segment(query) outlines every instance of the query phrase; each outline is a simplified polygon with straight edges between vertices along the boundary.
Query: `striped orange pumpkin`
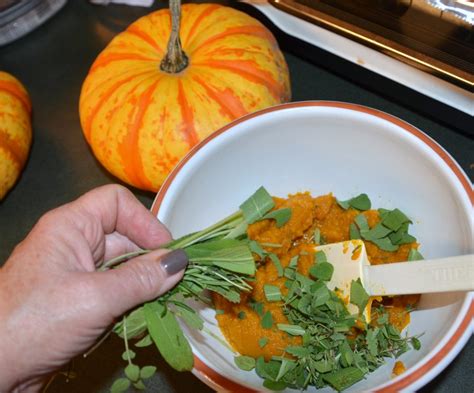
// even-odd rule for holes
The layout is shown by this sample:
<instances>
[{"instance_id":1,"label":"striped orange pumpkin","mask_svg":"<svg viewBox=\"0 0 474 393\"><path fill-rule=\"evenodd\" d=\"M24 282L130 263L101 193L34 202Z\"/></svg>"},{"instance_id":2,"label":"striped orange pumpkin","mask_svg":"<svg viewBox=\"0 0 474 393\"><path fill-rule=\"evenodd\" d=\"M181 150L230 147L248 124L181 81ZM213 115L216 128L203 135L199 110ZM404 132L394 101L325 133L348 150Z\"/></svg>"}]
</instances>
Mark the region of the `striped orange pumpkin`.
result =
<instances>
[{"instance_id":1,"label":"striped orange pumpkin","mask_svg":"<svg viewBox=\"0 0 474 393\"><path fill-rule=\"evenodd\" d=\"M19 176L27 159L32 140L31 119L31 103L27 92L23 85L13 76L5 72L0 71L0 200L2 200L8 191L12 188Z\"/></svg>"},{"instance_id":2,"label":"striped orange pumpkin","mask_svg":"<svg viewBox=\"0 0 474 393\"><path fill-rule=\"evenodd\" d=\"M125 31L115 37L94 62L83 85L80 100L80 118L85 137L99 161L113 174L125 182L141 189L156 191L177 162L196 144L218 128L245 114L290 100L290 91L288 69L284 58L271 32L255 19L237 10L215 4L186 4L181 7L181 22L177 44L182 45L187 62L178 70L165 69L163 64L170 54L168 39L172 30L172 20L169 10L156 11L136 21Z\"/></svg>"}]
</instances>

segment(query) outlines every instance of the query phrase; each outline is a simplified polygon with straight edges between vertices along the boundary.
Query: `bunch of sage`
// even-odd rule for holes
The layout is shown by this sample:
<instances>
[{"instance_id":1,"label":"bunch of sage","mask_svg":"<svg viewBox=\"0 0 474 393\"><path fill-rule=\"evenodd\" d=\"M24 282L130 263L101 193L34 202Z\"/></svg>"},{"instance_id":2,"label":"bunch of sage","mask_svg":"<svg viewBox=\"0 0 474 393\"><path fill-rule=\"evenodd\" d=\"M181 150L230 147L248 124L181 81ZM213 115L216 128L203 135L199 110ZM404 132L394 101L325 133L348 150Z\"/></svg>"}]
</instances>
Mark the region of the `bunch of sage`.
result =
<instances>
[{"instance_id":1,"label":"bunch of sage","mask_svg":"<svg viewBox=\"0 0 474 393\"><path fill-rule=\"evenodd\" d=\"M125 391L131 385L138 389L145 389L143 380L151 377L157 369L153 366L140 367L134 363L135 353L130 347L130 340L140 338L134 345L138 348L155 344L163 358L174 368L179 371L187 371L193 369L193 356L190 345L178 322L177 317L192 328L203 329L203 321L196 312L185 303L185 299L192 298L211 304L211 300L207 296L208 291L218 293L231 302L239 303L241 292L251 290L250 282L256 270L256 263L252 254L251 243L247 237L247 226L261 219L273 219L280 225L287 221L291 213L286 209L270 211L275 205L271 195L262 186L242 204L237 212L205 229L182 237L164 245L166 249L183 249L190 260L182 280L170 291L164 295L133 310L114 326L113 331L123 338L125 350L122 357L127 363L125 370L125 378L120 378L113 383L111 390L114 393ZM130 258L150 252L152 250L141 250L111 259L103 265L102 270L107 270L125 262Z\"/></svg>"}]
</instances>

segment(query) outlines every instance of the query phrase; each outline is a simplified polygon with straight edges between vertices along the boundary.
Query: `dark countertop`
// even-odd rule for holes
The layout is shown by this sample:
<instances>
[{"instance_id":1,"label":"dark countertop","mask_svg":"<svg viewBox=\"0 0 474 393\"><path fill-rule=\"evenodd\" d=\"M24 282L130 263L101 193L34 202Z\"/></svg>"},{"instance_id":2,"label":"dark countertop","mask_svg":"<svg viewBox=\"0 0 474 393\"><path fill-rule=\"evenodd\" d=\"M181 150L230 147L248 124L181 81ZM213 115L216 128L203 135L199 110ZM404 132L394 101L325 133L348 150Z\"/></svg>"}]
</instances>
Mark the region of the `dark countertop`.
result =
<instances>
[{"instance_id":1,"label":"dark countertop","mask_svg":"<svg viewBox=\"0 0 474 393\"><path fill-rule=\"evenodd\" d=\"M82 136L77 109L81 85L93 60L114 35L140 16L149 12L149 9L120 6L93 6L84 0L75 0L69 2L55 17L32 33L13 43L0 49L0 68L17 76L25 85L31 95L34 111L33 123L34 141L28 163L17 185L0 205L0 265L5 261L13 248L23 238L40 216L48 210L73 199L96 186L116 182L95 160ZM444 113L438 104L373 74L363 71L321 50L312 47L277 31L268 21L250 6L232 3L237 7L257 17L274 31L287 59L292 79L293 100L332 100L352 102L376 108L397 116L423 130L444 147L458 162L472 180L474 176L474 141L465 130L450 127L457 122L438 115ZM112 337L86 360L82 359L74 360L73 367L78 376L67 384L61 375L50 385L49 392L105 392L114 377L119 375L121 368L120 355L122 351L121 343ZM472 392L474 388L474 342L473 338L446 370L421 391L443 393ZM159 366L159 373L150 382L153 391L168 392L208 392L212 391L190 374L181 374L171 369L150 349L143 355ZM154 194L133 190L146 207L151 207ZM153 8L162 8L165 3L159 3ZM445 111L451 116L457 115L450 110Z\"/></svg>"}]
</instances>

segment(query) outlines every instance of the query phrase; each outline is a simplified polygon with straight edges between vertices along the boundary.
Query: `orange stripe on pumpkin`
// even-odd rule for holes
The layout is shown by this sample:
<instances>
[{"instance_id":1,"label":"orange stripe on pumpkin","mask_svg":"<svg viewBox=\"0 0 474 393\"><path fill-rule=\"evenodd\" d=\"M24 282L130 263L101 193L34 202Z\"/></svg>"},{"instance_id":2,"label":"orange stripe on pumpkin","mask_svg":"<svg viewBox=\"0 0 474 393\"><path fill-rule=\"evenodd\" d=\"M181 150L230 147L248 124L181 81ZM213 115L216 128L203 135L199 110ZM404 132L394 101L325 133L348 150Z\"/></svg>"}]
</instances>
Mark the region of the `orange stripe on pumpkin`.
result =
<instances>
[{"instance_id":1,"label":"orange stripe on pumpkin","mask_svg":"<svg viewBox=\"0 0 474 393\"><path fill-rule=\"evenodd\" d=\"M156 58L152 58L141 56L136 54L118 53L108 53L98 57L96 61L93 64L89 72L89 76L99 68L107 65L111 63L116 61L133 60L150 61L155 62L158 60Z\"/></svg>"},{"instance_id":2,"label":"orange stripe on pumpkin","mask_svg":"<svg viewBox=\"0 0 474 393\"><path fill-rule=\"evenodd\" d=\"M100 99L97 105L91 110L90 114L84 122L84 126L83 129L86 140L90 143L91 134L92 130L92 123L97 114L104 104L107 103L110 98L121 86L135 78L144 75L149 71L141 73L132 75L117 82L112 85Z\"/></svg>"},{"instance_id":3,"label":"orange stripe on pumpkin","mask_svg":"<svg viewBox=\"0 0 474 393\"><path fill-rule=\"evenodd\" d=\"M210 4L205 8L203 12L196 18L187 35L182 41L183 42L183 46L187 44L191 39L195 38L195 34L197 29L200 28L201 22L206 18L207 18L215 11L222 8L222 6L214 4ZM198 32L201 33L203 32L207 29L202 29ZM209 26L214 26L214 24L210 24ZM201 8L203 8L202 5Z\"/></svg>"},{"instance_id":4,"label":"orange stripe on pumpkin","mask_svg":"<svg viewBox=\"0 0 474 393\"><path fill-rule=\"evenodd\" d=\"M236 60L232 61L224 60L208 60L201 63L194 63L193 66L204 66L213 69L224 69L231 71L252 82L265 86L273 97L279 102L285 97L285 94L283 86L279 86L278 82L274 80L273 76L268 72L256 68L255 62L246 60Z\"/></svg>"},{"instance_id":5,"label":"orange stripe on pumpkin","mask_svg":"<svg viewBox=\"0 0 474 393\"><path fill-rule=\"evenodd\" d=\"M220 40L233 35L237 36L240 35L250 35L256 37L260 37L271 42L271 43L275 43L275 40L273 36L266 28L262 26L257 25L255 26L245 26L233 27L228 29L221 33L215 35L200 43L198 47L193 50L193 52L198 52L202 47L206 48L212 43L216 41Z\"/></svg>"},{"instance_id":6,"label":"orange stripe on pumpkin","mask_svg":"<svg viewBox=\"0 0 474 393\"><path fill-rule=\"evenodd\" d=\"M185 139L191 148L192 147L199 142L199 138L195 129L194 120L194 115L192 110L192 106L188 104L183 86L181 80L178 80L178 103L180 108L183 121L181 125L181 131Z\"/></svg>"},{"instance_id":7,"label":"orange stripe on pumpkin","mask_svg":"<svg viewBox=\"0 0 474 393\"><path fill-rule=\"evenodd\" d=\"M163 50L153 38L145 32L139 29L136 24L132 24L127 30L127 32L131 34L136 36L146 42L155 49L161 54L163 53Z\"/></svg>"},{"instance_id":8,"label":"orange stripe on pumpkin","mask_svg":"<svg viewBox=\"0 0 474 393\"><path fill-rule=\"evenodd\" d=\"M223 113L227 115L232 120L241 116L245 115L247 112L245 108L239 98L234 94L230 88L223 90L217 90L210 87L208 82L203 81L200 77L194 76L194 80L205 89L208 96L218 104L221 108Z\"/></svg>"},{"instance_id":9,"label":"orange stripe on pumpkin","mask_svg":"<svg viewBox=\"0 0 474 393\"><path fill-rule=\"evenodd\" d=\"M0 90L2 90L10 94L19 100L24 108L28 113L31 113L31 106L30 101L28 97L25 93L17 84L13 82L3 81L0 80Z\"/></svg>"},{"instance_id":10,"label":"orange stripe on pumpkin","mask_svg":"<svg viewBox=\"0 0 474 393\"><path fill-rule=\"evenodd\" d=\"M3 149L10 153L11 157L15 164L18 168L22 168L24 161L24 156L18 143L13 140L5 133L0 130L0 149Z\"/></svg>"},{"instance_id":11,"label":"orange stripe on pumpkin","mask_svg":"<svg viewBox=\"0 0 474 393\"><path fill-rule=\"evenodd\" d=\"M144 171L143 164L137 144L139 143L139 138L145 114L153 98L153 94L160 80L157 80L141 94L141 95L136 106L137 110L136 114L129 127L128 132L122 141L118 146L118 151L124 164L123 169L125 174L130 181L137 186L146 189L152 189L153 186L146 176Z\"/></svg>"}]
</instances>

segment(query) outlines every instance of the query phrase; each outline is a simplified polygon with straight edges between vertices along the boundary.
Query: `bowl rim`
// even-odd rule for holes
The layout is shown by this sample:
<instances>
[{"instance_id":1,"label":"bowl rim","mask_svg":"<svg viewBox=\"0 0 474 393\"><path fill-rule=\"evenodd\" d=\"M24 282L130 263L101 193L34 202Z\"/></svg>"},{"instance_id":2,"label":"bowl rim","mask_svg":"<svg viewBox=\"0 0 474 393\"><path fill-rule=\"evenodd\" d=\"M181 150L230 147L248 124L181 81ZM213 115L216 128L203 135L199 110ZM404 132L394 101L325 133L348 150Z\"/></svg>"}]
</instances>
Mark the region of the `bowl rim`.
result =
<instances>
[{"instance_id":1,"label":"bowl rim","mask_svg":"<svg viewBox=\"0 0 474 393\"><path fill-rule=\"evenodd\" d=\"M414 126L401 119L380 110L357 104L335 101L302 101L277 105L245 115L231 122L208 136L199 143L179 162L168 176L158 191L151 207L151 212L157 217L165 196L173 181L184 166L201 148L214 139L239 124L256 117L274 112L296 108L313 107L337 108L367 114L386 121L415 136L431 149L451 170L465 191L470 202L474 207L474 192L467 176L459 165L444 148L429 136ZM431 351L414 366L401 375L376 388L373 392L382 393L397 392L407 388L418 388L427 383L443 370L455 357L461 350L467 341L471 330L474 330L473 324L474 314L474 292L467 292L459 314L445 338L448 336L444 343ZM209 386L219 391L236 392L256 392L258 391L244 386L222 375L207 365L198 357L194 355L194 367L192 373Z\"/></svg>"}]
</instances>

